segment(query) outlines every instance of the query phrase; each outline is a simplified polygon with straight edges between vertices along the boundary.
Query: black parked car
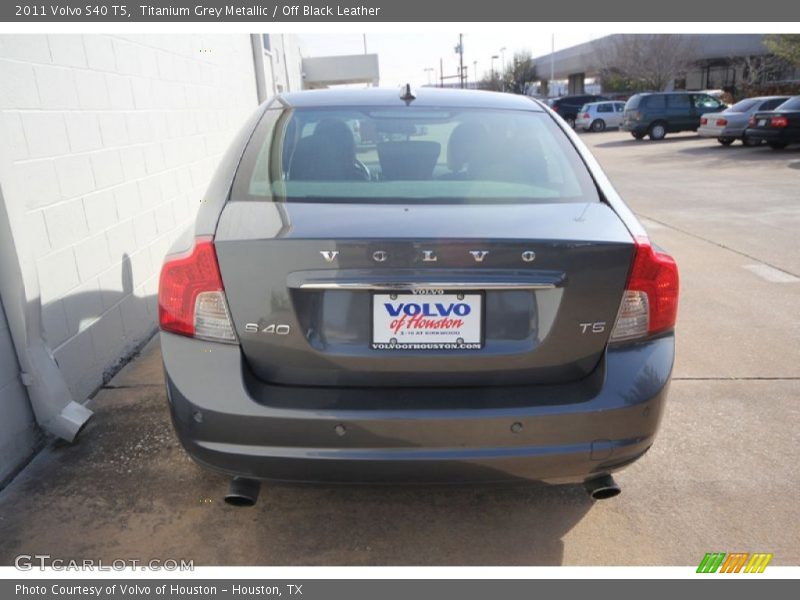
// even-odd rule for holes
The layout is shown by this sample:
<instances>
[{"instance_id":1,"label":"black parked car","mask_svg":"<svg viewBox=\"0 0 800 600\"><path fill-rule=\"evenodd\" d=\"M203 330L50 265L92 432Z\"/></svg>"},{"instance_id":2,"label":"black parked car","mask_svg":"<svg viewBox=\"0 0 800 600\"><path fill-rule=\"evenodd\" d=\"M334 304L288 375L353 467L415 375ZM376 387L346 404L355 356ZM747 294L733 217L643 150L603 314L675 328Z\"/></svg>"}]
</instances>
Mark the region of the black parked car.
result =
<instances>
[{"instance_id":1,"label":"black parked car","mask_svg":"<svg viewBox=\"0 0 800 600\"><path fill-rule=\"evenodd\" d=\"M466 482L528 479L552 483L585 482L593 498L608 498L619 491L609 474L634 462L652 446L663 411L673 363L679 282L675 261L655 246L578 137L534 99L510 94L425 88L399 94L393 90L324 90L285 94L259 107L224 157L200 207L194 228L173 247L162 268L159 290L161 346L171 413L181 443L200 464L235 476L228 502L254 503L260 479L329 482ZM362 131L376 131L376 143L357 143L354 124Z\"/></svg>"},{"instance_id":2,"label":"black parked car","mask_svg":"<svg viewBox=\"0 0 800 600\"><path fill-rule=\"evenodd\" d=\"M651 140L662 140L668 132L696 131L700 125L700 119L703 114L725 109L726 105L708 94L696 92L670 92L668 93L641 93L633 95L626 103L621 129L629 131L634 138L641 139L648 134Z\"/></svg>"},{"instance_id":3,"label":"black parked car","mask_svg":"<svg viewBox=\"0 0 800 600\"><path fill-rule=\"evenodd\" d=\"M585 104L594 102L610 100L608 98L597 95L585 94L583 95L572 95L555 98L547 102L551 109L557 113L574 129L577 116L580 110Z\"/></svg>"},{"instance_id":4,"label":"black parked car","mask_svg":"<svg viewBox=\"0 0 800 600\"><path fill-rule=\"evenodd\" d=\"M774 111L758 112L753 115L744 134L745 139L755 143L766 141L769 146L774 149L782 149L791 144L800 143L800 95L791 98L779 106Z\"/></svg>"}]
</instances>

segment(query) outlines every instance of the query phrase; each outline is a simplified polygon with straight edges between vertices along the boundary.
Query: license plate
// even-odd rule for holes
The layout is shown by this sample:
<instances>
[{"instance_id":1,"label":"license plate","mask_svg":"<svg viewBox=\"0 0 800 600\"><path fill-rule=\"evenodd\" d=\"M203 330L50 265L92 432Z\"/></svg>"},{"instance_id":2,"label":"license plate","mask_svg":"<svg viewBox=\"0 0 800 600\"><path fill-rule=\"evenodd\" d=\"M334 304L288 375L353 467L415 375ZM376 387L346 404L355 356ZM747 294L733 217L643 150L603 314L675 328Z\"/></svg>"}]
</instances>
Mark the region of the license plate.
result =
<instances>
[{"instance_id":1,"label":"license plate","mask_svg":"<svg viewBox=\"0 0 800 600\"><path fill-rule=\"evenodd\" d=\"M767 122L767 120L765 119L759 119L758 122L758 126L762 126L760 127L766 126Z\"/></svg>"},{"instance_id":2,"label":"license plate","mask_svg":"<svg viewBox=\"0 0 800 600\"><path fill-rule=\"evenodd\" d=\"M415 294L411 293L385 294L375 293L373 297L372 314L372 348L378 350L441 350L480 349L482 340L483 296L479 293L449 293Z\"/></svg>"}]
</instances>

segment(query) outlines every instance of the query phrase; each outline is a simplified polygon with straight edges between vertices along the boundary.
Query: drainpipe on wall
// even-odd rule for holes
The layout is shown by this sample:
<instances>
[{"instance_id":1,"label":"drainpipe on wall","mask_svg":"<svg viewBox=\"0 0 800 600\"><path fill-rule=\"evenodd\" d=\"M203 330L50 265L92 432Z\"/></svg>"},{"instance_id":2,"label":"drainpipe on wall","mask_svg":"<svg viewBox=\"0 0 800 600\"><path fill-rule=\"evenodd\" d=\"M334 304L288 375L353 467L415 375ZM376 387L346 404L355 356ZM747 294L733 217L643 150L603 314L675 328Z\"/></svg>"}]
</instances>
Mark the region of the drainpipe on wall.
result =
<instances>
[{"instance_id":1,"label":"drainpipe on wall","mask_svg":"<svg viewBox=\"0 0 800 600\"><path fill-rule=\"evenodd\" d=\"M38 424L46 431L69 442L73 441L93 413L81 404L74 401L64 378L43 336L41 302L36 266L24 236L25 216L23 207L14 203L12 197L24 197L14 192L16 182L12 172L12 164L6 144L0 144L0 294L21 372L22 383L26 388ZM11 139L5 134L2 116L0 113L0 139Z\"/></svg>"},{"instance_id":2,"label":"drainpipe on wall","mask_svg":"<svg viewBox=\"0 0 800 600\"><path fill-rule=\"evenodd\" d=\"M267 98L265 71L264 60L264 49L261 34L251 34L250 36L254 62L254 67L256 84L257 98L259 104L263 103Z\"/></svg>"}]
</instances>

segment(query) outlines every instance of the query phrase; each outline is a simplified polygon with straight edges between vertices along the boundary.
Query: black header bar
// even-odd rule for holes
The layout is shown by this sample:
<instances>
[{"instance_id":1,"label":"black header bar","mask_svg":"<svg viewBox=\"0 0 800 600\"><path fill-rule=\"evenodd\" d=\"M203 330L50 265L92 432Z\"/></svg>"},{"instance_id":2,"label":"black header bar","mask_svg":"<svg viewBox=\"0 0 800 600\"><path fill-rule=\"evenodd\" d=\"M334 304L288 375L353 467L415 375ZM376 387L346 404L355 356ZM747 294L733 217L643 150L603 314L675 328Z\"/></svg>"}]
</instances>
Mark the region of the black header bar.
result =
<instances>
[{"instance_id":1,"label":"black header bar","mask_svg":"<svg viewBox=\"0 0 800 600\"><path fill-rule=\"evenodd\" d=\"M644 0L575 0L571 2L554 2L546 0L359 0L343 0L331 2L316 0L295 1L273 0L1 0L0 5L0 22L140 22L144 23L167 22L442 22L754 22L800 22L800 3L783 0L761 0L756 4L748 0L709 0L699 3L694 0L673 0L656 2Z\"/></svg>"}]
</instances>

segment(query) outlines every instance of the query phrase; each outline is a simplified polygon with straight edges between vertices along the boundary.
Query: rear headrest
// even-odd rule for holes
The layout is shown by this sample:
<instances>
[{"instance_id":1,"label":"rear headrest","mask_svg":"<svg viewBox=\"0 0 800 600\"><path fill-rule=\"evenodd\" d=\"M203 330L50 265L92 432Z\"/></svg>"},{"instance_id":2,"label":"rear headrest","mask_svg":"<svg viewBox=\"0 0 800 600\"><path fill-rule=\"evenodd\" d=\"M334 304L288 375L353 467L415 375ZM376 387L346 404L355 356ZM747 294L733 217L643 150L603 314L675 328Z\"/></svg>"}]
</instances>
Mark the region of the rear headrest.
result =
<instances>
[{"instance_id":1,"label":"rear headrest","mask_svg":"<svg viewBox=\"0 0 800 600\"><path fill-rule=\"evenodd\" d=\"M447 151L448 168L455 173L461 171L467 165L478 161L489 141L489 135L486 129L482 124L475 122L463 122L454 128L449 137Z\"/></svg>"},{"instance_id":2,"label":"rear headrest","mask_svg":"<svg viewBox=\"0 0 800 600\"><path fill-rule=\"evenodd\" d=\"M377 149L383 178L389 180L424 180L431 179L433 172L441 151L441 146L438 142L414 140L412 141L382 142L378 144Z\"/></svg>"},{"instance_id":3,"label":"rear headrest","mask_svg":"<svg viewBox=\"0 0 800 600\"><path fill-rule=\"evenodd\" d=\"M355 158L355 150L356 152L355 139L352 130L345 122L339 119L330 118L321 120L316 126L314 130L313 136L319 138L323 138L339 149L349 162Z\"/></svg>"}]
</instances>

